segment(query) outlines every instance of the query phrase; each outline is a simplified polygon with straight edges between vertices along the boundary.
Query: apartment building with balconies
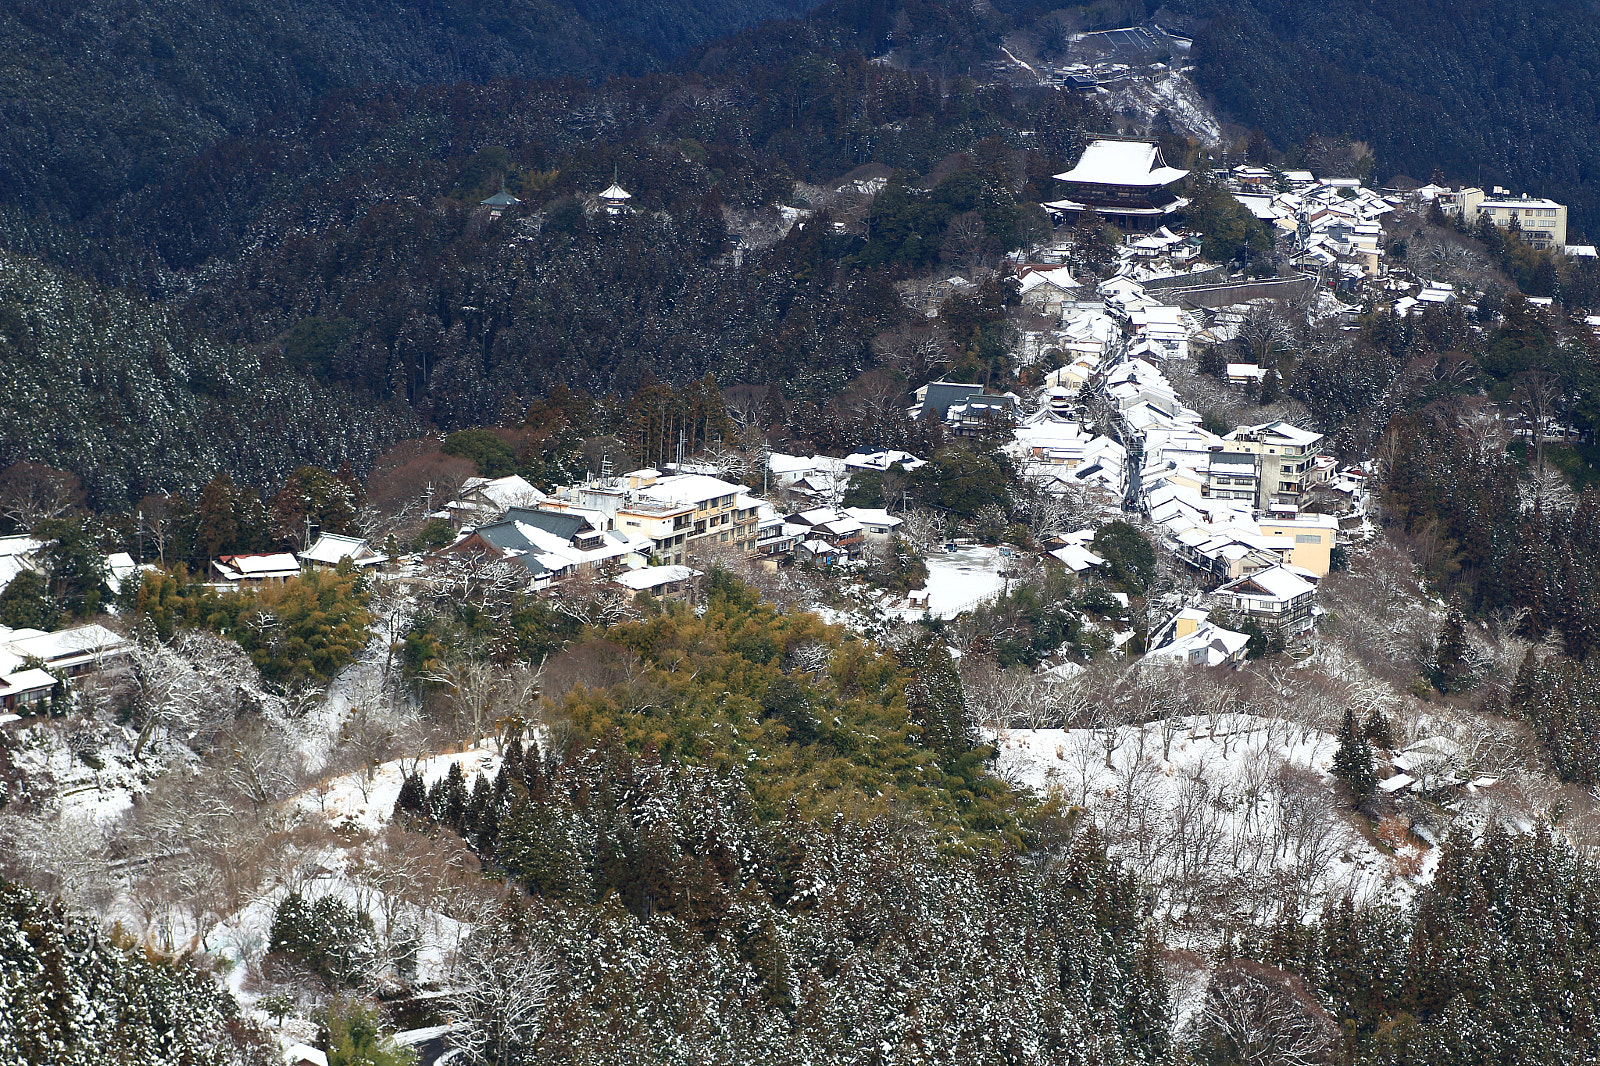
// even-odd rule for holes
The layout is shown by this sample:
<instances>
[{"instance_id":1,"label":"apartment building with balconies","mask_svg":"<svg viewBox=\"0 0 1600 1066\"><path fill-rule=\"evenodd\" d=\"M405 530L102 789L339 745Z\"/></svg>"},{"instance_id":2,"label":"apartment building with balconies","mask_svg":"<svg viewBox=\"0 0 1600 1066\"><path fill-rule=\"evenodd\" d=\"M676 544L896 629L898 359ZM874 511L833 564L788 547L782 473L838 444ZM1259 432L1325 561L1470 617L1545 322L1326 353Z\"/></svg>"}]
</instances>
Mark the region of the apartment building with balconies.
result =
<instances>
[{"instance_id":1,"label":"apartment building with balconies","mask_svg":"<svg viewBox=\"0 0 1600 1066\"><path fill-rule=\"evenodd\" d=\"M1262 512L1297 509L1303 496L1321 477L1321 471L1315 461L1325 444L1323 435L1279 421L1256 426L1241 427L1223 437L1225 449L1232 452L1248 452L1257 456L1258 483L1257 510Z\"/></svg>"}]
</instances>

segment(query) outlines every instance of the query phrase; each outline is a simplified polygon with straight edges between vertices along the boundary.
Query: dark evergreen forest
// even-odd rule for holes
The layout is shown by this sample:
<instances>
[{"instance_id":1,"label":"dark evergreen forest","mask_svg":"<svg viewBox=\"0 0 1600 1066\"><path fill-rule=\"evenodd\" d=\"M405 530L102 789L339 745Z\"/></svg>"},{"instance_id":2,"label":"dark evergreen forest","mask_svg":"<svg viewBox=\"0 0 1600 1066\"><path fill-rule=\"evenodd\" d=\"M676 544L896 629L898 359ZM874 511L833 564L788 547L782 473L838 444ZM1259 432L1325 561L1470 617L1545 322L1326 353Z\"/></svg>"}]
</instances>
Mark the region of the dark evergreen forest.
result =
<instances>
[{"instance_id":1,"label":"dark evergreen forest","mask_svg":"<svg viewBox=\"0 0 1600 1066\"><path fill-rule=\"evenodd\" d=\"M1444 2L1253 0L1191 0L1178 6L1204 20L1195 38L1196 77L1227 117L1263 132L1292 156L1314 135L1347 136L1372 146L1378 179L1404 174L1421 183L1435 177L1487 187L1497 184L1570 204L1574 226L1587 233L1600 229L1600 189L1594 133L1600 124L1600 89L1594 77L1600 55L1600 12L1593 3L1550 0L1463 5Z\"/></svg>"},{"instance_id":2,"label":"dark evergreen forest","mask_svg":"<svg viewBox=\"0 0 1600 1066\"><path fill-rule=\"evenodd\" d=\"M609 79L336 88L307 110L283 109L122 191L106 189L71 211L11 210L1 223L8 248L51 265L8 260L12 278L41 278L56 270L91 281L11 285L4 297L6 362L30 404L7 407L0 428L6 456L67 468L85 481L97 507L124 507L149 492L194 491L219 471L271 493L302 462L364 471L388 445L428 425L448 430L516 420L557 382L602 394L700 378L781 386L789 402L822 404L876 364L870 338L907 320L890 282L933 263L950 218L976 211L999 250L1022 243L1029 205L1087 130L1107 121L1071 95L980 88L963 74L1005 28L1002 16L928 4L897 12L837 4L800 23L773 23L702 50L678 73ZM744 248L728 228L726 210L758 213L788 199L796 181L824 181L872 161L927 182L877 209L865 228L840 233L821 216L774 244ZM635 194L633 215L596 214L588 198L615 177ZM910 72L869 63L893 25L920 64ZM476 204L503 185L524 201L511 216L491 222ZM78 388L86 380L101 398L101 415L84 427ZM124 322L117 339L83 325L110 315ZM113 370L67 373L83 361Z\"/></svg>"}]
</instances>

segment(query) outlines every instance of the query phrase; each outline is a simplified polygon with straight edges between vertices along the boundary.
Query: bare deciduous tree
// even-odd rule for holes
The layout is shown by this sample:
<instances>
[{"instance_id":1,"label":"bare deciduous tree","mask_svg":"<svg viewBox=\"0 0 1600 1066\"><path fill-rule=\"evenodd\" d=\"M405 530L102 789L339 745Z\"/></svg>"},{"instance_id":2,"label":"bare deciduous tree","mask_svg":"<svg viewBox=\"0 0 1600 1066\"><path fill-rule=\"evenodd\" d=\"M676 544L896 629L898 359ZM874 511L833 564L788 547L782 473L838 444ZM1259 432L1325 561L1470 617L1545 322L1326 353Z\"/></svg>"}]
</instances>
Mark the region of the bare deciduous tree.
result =
<instances>
[{"instance_id":1,"label":"bare deciduous tree","mask_svg":"<svg viewBox=\"0 0 1600 1066\"><path fill-rule=\"evenodd\" d=\"M0 512L19 529L29 530L38 522L64 515L79 505L83 499L83 491L77 477L70 473L54 469L41 463L17 462L0 472Z\"/></svg>"},{"instance_id":2,"label":"bare deciduous tree","mask_svg":"<svg viewBox=\"0 0 1600 1066\"><path fill-rule=\"evenodd\" d=\"M556 987L557 969L547 953L538 946L518 942L499 930L481 927L463 942L456 953L454 973L456 991L451 998L459 1026L451 1035L451 1043L465 1054L468 1062L494 1066L513 1061L513 1055L527 1053L536 1041L544 1014L546 1001Z\"/></svg>"},{"instance_id":3,"label":"bare deciduous tree","mask_svg":"<svg viewBox=\"0 0 1600 1066\"><path fill-rule=\"evenodd\" d=\"M1234 960L1213 974L1202 1015L1202 1037L1217 1041L1225 1053L1244 1066L1323 1066L1332 1061L1340 1033L1337 1025L1298 978L1283 971L1247 960Z\"/></svg>"}]
</instances>

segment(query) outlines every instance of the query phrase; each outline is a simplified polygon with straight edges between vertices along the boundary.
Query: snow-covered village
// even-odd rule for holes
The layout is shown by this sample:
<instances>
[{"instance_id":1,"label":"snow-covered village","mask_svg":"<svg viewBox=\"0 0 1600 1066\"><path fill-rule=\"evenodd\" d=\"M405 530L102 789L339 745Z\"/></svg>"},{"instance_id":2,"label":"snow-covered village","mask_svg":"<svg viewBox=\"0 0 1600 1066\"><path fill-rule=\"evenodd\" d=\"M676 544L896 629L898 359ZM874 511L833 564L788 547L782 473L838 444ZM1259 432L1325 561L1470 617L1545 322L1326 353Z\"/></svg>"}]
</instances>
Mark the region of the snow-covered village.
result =
<instances>
[{"instance_id":1,"label":"snow-covered village","mask_svg":"<svg viewBox=\"0 0 1600 1066\"><path fill-rule=\"evenodd\" d=\"M1577 167L1530 168L1496 141L1400 136L1303 43L1278 51L1265 14L1110 3L1058 9L840 1L718 22L668 64L659 21L624 46L575 12L537 54L585 53L585 66L527 72L492 65L534 45L476 20L396 75L373 57L303 100L290 94L180 165L160 152L209 128L172 89L139 180L120 190L86 153L80 199L0 202L0 1065L377 1066L772 1062L1365 1066L1596 1062L1594 909L1600 898L1600 253L1600 205ZM1332 88L1277 124L1265 109L1296 62ZM336 32L382 56L411 30L368 12ZM264 31L204 6L231 69ZM194 45L166 30L134 49L152 79ZM320 28L282 45L313 85ZM23 176L28 152L0 136L0 174Z\"/></svg>"}]
</instances>

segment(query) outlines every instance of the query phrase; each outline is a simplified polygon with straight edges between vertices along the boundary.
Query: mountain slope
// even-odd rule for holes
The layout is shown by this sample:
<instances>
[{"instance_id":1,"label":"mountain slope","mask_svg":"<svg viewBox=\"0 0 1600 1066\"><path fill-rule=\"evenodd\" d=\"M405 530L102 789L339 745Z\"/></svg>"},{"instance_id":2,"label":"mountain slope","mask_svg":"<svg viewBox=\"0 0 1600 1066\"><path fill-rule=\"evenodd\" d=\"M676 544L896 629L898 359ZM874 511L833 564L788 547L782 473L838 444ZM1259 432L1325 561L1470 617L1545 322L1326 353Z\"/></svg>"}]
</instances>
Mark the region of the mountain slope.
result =
<instances>
[{"instance_id":1,"label":"mountain slope","mask_svg":"<svg viewBox=\"0 0 1600 1066\"><path fill-rule=\"evenodd\" d=\"M346 460L361 469L393 442L417 432L411 413L321 386L271 363L276 351L269 350L265 367L260 352L211 340L180 324L170 313L61 275L33 261L0 253L0 426L0 457L54 462L77 473L97 509L126 508L148 492L193 492L221 468L253 484L277 484L298 465L312 462L335 470Z\"/></svg>"},{"instance_id":2,"label":"mountain slope","mask_svg":"<svg viewBox=\"0 0 1600 1066\"><path fill-rule=\"evenodd\" d=\"M1315 133L1363 140L1375 149L1379 179L1402 173L1424 182L1439 168L1448 179L1487 186L1500 184L1569 202L1575 228L1592 233L1600 222L1600 157L1593 146L1600 127L1600 86L1593 71L1600 66L1600 4L1565 0L1458 5L1439 0L1190 0L1187 12L1209 20L1194 40L1197 79L1228 118L1265 131L1281 148L1293 148Z\"/></svg>"},{"instance_id":3,"label":"mountain slope","mask_svg":"<svg viewBox=\"0 0 1600 1066\"><path fill-rule=\"evenodd\" d=\"M156 179L178 161L231 134L246 132L263 116L301 110L338 88L370 84L420 85L512 77L573 76L587 79L652 70L689 48L765 19L803 14L811 0L627 0L609 5L587 0L308 0L226 1L36 0L0 9L0 200L26 210L81 215L104 201Z\"/></svg>"}]
</instances>

